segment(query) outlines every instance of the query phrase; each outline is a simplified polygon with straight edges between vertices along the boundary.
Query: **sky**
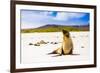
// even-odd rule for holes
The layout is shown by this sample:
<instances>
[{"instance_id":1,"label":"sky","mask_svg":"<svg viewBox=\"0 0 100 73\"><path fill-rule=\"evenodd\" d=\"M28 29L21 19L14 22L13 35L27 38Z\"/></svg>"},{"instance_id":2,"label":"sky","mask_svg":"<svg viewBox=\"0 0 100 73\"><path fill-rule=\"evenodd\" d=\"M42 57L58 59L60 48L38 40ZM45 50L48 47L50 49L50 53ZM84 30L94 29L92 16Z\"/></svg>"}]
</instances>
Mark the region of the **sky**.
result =
<instances>
[{"instance_id":1,"label":"sky","mask_svg":"<svg viewBox=\"0 0 100 73\"><path fill-rule=\"evenodd\" d=\"M21 29L33 28L37 28L41 26L48 25L48 24L51 25L51 24L58 25L64 25L68 26L79 25L77 26L84 25L89 25L89 22L90 18L89 20L90 14L88 13L83 12L85 13L82 12L81 13L79 12L73 12L59 11L51 11L37 10L21 10Z\"/></svg>"}]
</instances>

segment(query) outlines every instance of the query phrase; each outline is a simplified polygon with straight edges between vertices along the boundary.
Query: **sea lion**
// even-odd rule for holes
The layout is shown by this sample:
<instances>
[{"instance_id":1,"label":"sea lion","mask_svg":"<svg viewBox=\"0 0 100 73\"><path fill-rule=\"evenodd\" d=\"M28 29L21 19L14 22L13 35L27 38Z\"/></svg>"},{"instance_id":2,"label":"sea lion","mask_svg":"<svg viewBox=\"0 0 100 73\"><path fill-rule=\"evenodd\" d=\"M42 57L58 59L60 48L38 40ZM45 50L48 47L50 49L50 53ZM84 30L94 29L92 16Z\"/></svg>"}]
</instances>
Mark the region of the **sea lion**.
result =
<instances>
[{"instance_id":1,"label":"sea lion","mask_svg":"<svg viewBox=\"0 0 100 73\"><path fill-rule=\"evenodd\" d=\"M48 54L55 54L64 55L68 55L73 53L73 43L69 32L65 30L62 30L63 35L63 39L62 46L59 48Z\"/></svg>"}]
</instances>

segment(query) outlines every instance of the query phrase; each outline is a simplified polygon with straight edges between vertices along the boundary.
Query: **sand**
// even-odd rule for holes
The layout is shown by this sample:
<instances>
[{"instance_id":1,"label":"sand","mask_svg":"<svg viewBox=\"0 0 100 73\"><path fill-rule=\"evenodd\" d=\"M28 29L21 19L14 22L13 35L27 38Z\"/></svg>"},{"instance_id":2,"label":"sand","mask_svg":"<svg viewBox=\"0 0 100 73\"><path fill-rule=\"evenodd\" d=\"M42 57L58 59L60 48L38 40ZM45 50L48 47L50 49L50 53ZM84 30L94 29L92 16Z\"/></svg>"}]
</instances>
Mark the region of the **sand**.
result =
<instances>
[{"instance_id":1,"label":"sand","mask_svg":"<svg viewBox=\"0 0 100 73\"><path fill-rule=\"evenodd\" d=\"M56 54L48 55L48 53L49 53L61 46L62 42L62 32L50 32L48 33L22 33L21 36L21 63L24 64L39 63L51 63L60 62L58 63L62 62L66 62L66 64L71 65L74 63L75 63L75 64L79 62L81 63L82 61L83 65L85 63L89 63L89 62L91 59L91 55L90 50L91 50L89 46L90 42L88 41L90 40L89 37L89 32L70 32L71 36L74 46L73 54L75 55L67 55L57 56L56 58ZM45 44L40 44L40 46L29 45L29 43L35 44L36 43L40 41L42 40L49 43ZM56 44L52 44L51 42L57 42Z\"/></svg>"}]
</instances>

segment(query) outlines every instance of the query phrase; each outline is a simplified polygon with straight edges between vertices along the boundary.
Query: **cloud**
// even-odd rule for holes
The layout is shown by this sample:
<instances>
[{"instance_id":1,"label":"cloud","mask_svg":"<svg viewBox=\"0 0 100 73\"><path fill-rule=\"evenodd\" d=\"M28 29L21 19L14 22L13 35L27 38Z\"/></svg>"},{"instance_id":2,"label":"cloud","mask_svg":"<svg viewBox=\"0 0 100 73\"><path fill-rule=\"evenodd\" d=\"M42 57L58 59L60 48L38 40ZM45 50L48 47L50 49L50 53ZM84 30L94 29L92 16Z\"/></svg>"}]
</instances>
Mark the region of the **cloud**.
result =
<instances>
[{"instance_id":1,"label":"cloud","mask_svg":"<svg viewBox=\"0 0 100 73\"><path fill-rule=\"evenodd\" d=\"M27 22L24 22L23 24L21 24L21 29L36 28L45 25L45 24L39 24L39 23L35 23L33 24L33 23L30 23L29 22L27 23ZM34 24L35 24L35 25Z\"/></svg>"},{"instance_id":2,"label":"cloud","mask_svg":"<svg viewBox=\"0 0 100 73\"><path fill-rule=\"evenodd\" d=\"M69 17L72 18L80 18L85 16L85 14L83 13L69 13Z\"/></svg>"},{"instance_id":3,"label":"cloud","mask_svg":"<svg viewBox=\"0 0 100 73\"><path fill-rule=\"evenodd\" d=\"M84 14L86 13L75 13L63 12L58 12L55 18L53 19L63 21L67 21L74 18L80 18L86 15Z\"/></svg>"},{"instance_id":4,"label":"cloud","mask_svg":"<svg viewBox=\"0 0 100 73\"><path fill-rule=\"evenodd\" d=\"M67 20L68 16L68 14L64 12L58 12L55 18L53 19L58 20L62 20L60 21L64 20Z\"/></svg>"}]
</instances>

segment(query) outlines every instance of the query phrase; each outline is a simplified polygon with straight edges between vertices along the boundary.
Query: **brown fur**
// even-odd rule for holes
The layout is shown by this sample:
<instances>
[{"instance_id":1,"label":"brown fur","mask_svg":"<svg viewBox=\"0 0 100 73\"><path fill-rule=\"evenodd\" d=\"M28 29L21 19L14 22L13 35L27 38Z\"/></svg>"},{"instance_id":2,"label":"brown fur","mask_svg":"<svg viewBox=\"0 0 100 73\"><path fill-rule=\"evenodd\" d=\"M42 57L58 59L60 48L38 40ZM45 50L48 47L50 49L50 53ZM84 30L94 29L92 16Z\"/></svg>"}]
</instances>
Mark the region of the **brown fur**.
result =
<instances>
[{"instance_id":1,"label":"brown fur","mask_svg":"<svg viewBox=\"0 0 100 73\"><path fill-rule=\"evenodd\" d=\"M48 54L53 54L66 55L74 53L73 52L73 44L72 40L70 36L70 33L68 31L64 30L62 30L63 35L63 39L62 46L59 48Z\"/></svg>"}]
</instances>

